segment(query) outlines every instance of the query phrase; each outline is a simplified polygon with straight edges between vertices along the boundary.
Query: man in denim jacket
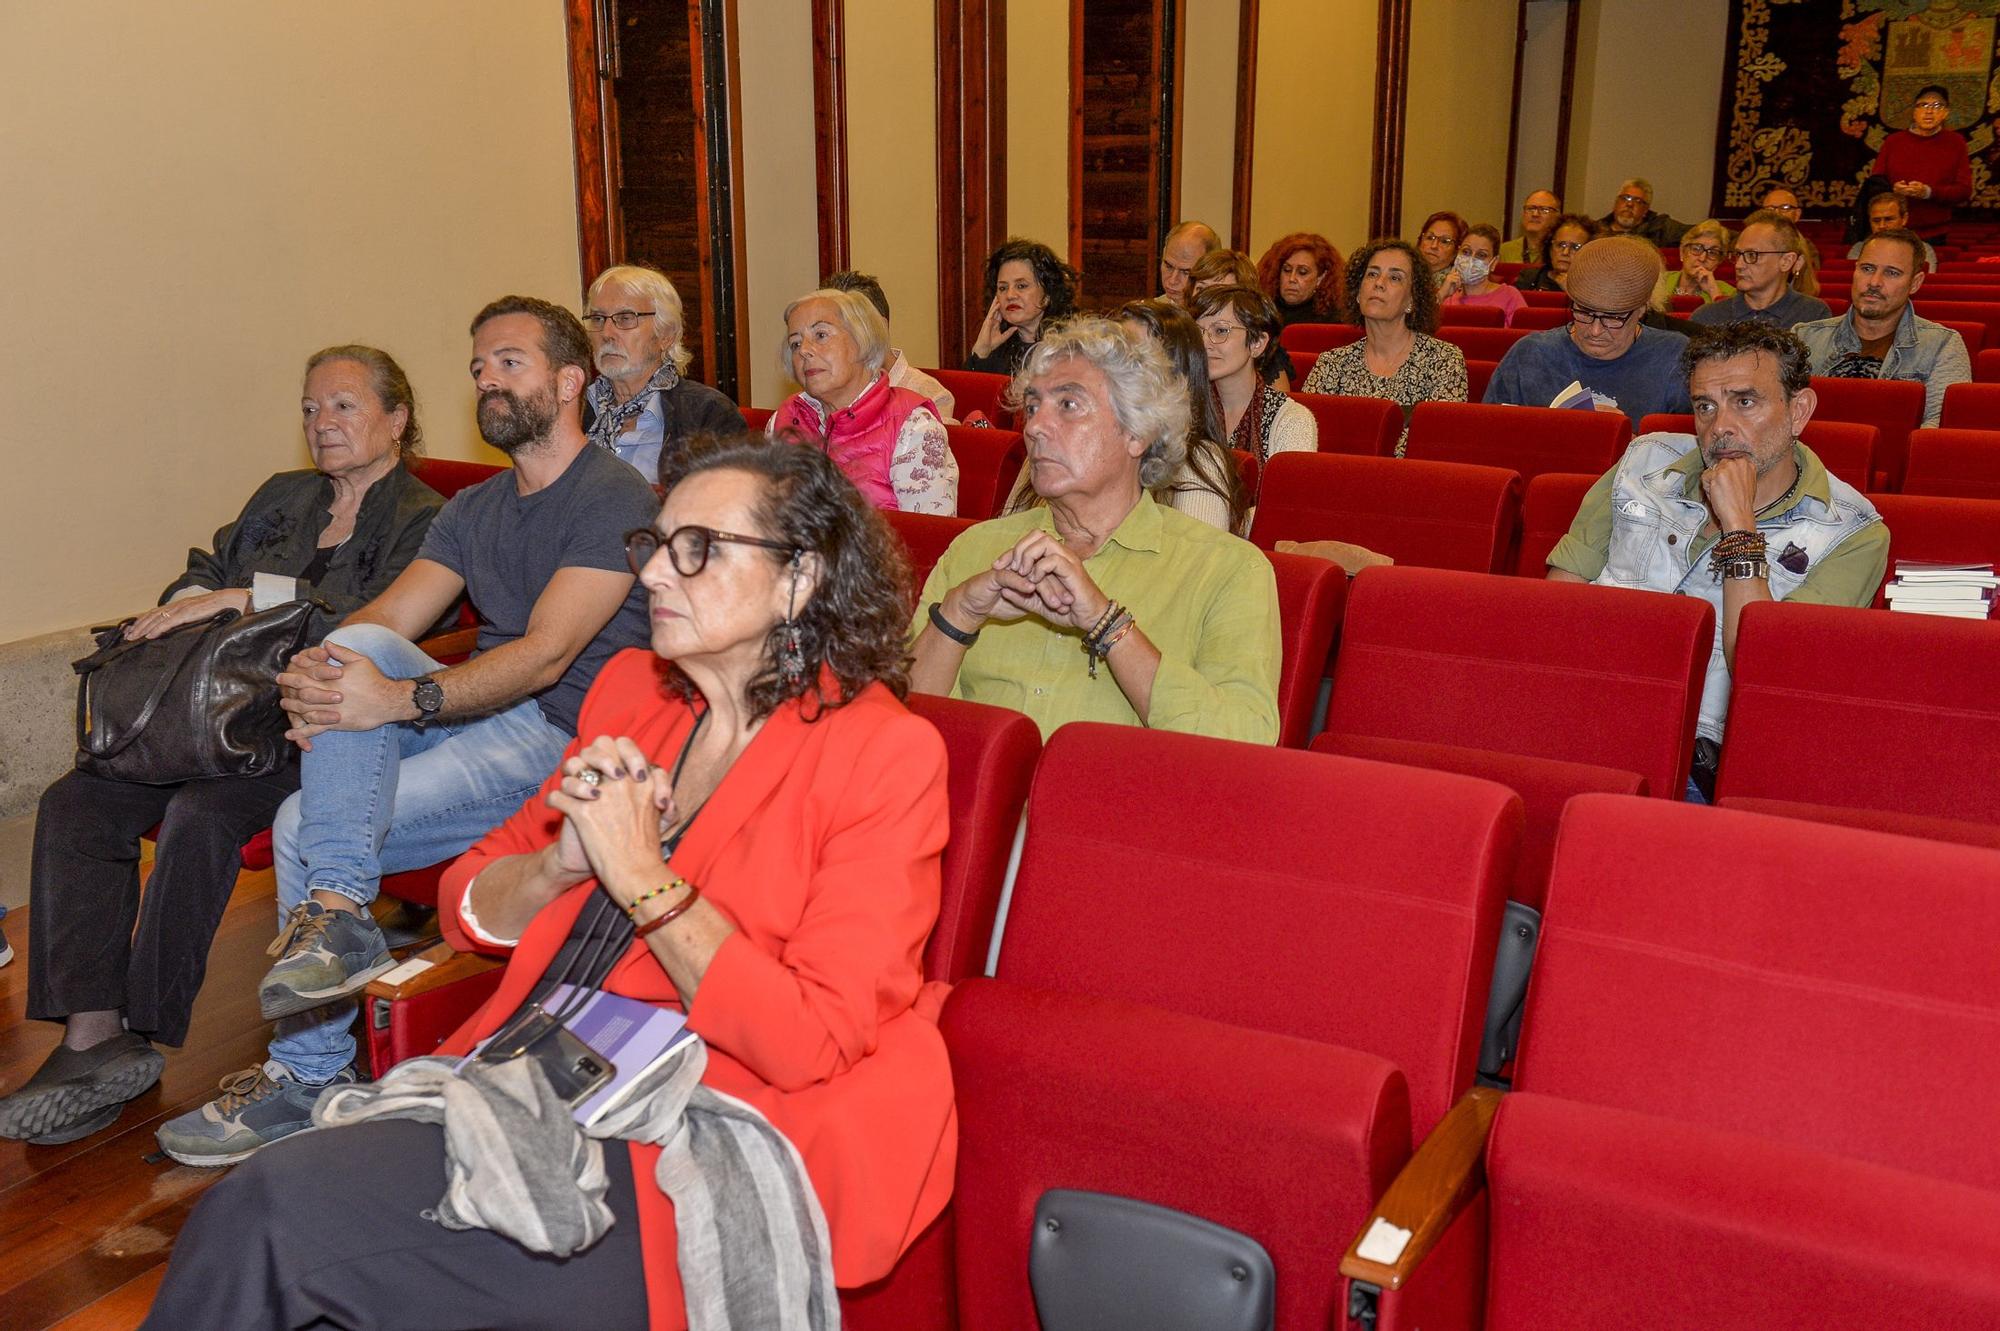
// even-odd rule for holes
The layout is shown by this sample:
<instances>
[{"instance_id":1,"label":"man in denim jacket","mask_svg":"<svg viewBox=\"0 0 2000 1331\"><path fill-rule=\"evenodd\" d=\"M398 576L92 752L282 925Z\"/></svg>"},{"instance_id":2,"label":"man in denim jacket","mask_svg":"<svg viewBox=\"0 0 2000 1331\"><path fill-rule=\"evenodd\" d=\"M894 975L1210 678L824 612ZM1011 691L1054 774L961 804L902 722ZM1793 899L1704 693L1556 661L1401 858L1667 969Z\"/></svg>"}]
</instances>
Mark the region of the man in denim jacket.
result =
<instances>
[{"instance_id":1,"label":"man in denim jacket","mask_svg":"<svg viewBox=\"0 0 2000 1331\"><path fill-rule=\"evenodd\" d=\"M1794 330L1810 351L1812 374L1830 377L1915 380L1926 385L1924 427L1937 427L1947 386L1971 379L1970 359L1958 332L1918 316L1909 302L1924 282L1923 243L1910 229L1896 228L1876 232L1862 244L1853 273L1850 308L1844 316L1798 324Z\"/></svg>"},{"instance_id":2,"label":"man in denim jacket","mask_svg":"<svg viewBox=\"0 0 2000 1331\"><path fill-rule=\"evenodd\" d=\"M1888 533L1866 498L1836 477L1797 438L1816 406L1805 345L1793 333L1765 324L1748 321L1700 331L1681 359L1694 409L1696 435L1651 433L1634 441L1622 459L1586 494L1570 531L1548 556L1549 580L1629 587L1698 596L1715 607L1718 625L1700 704L1696 761L1687 798L1709 799L1727 712L1730 671L1742 607L1755 601L1785 600L1864 607L1871 603L1887 566Z\"/></svg>"}]
</instances>

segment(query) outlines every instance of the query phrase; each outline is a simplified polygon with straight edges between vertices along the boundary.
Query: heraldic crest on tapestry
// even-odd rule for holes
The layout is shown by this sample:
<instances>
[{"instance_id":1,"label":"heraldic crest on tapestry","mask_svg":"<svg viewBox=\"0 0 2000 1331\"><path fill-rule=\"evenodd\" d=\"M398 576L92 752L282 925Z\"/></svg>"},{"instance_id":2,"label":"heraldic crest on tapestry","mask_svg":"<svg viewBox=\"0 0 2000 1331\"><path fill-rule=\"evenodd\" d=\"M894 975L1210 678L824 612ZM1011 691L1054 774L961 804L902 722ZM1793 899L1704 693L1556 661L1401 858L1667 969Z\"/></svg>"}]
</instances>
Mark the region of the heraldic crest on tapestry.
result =
<instances>
[{"instance_id":1,"label":"heraldic crest on tapestry","mask_svg":"<svg viewBox=\"0 0 2000 1331\"><path fill-rule=\"evenodd\" d=\"M1754 208L1765 186L1775 181L1795 190L1809 213L1849 210L1880 146L1889 133L1907 127L1916 92L1930 83L1949 89L1951 110L1947 127L1966 137L1974 185L1969 209L2000 209L2000 190L1989 161L2000 98L1995 56L2000 0L1734 0L1731 29L1734 39L1727 67L1716 195L1720 208Z\"/></svg>"}]
</instances>

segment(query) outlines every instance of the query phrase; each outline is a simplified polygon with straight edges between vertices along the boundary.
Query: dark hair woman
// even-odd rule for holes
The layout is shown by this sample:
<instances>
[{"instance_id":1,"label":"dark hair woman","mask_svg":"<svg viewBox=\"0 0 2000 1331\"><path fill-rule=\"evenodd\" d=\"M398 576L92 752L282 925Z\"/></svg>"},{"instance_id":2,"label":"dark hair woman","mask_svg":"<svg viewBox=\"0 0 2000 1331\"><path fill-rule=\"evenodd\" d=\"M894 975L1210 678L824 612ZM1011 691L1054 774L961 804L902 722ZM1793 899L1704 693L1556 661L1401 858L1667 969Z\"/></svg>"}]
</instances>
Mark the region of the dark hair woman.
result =
<instances>
[{"instance_id":1,"label":"dark hair woman","mask_svg":"<svg viewBox=\"0 0 2000 1331\"><path fill-rule=\"evenodd\" d=\"M1109 317L1143 330L1165 353L1168 361L1187 388L1191 417L1186 461L1165 485L1155 490L1155 497L1180 512L1227 531L1240 532L1248 507L1234 459L1222 441L1227 436L1210 384L1206 351L1200 328L1186 309L1162 297L1129 302L1109 312Z\"/></svg>"},{"instance_id":2,"label":"dark hair woman","mask_svg":"<svg viewBox=\"0 0 2000 1331\"><path fill-rule=\"evenodd\" d=\"M878 1280L948 1200L955 1135L949 1065L929 1007L919 1008L920 954L939 907L939 853L946 837L945 753L936 731L903 708L908 573L883 521L827 457L815 450L739 439L697 446L671 485L655 525L629 534L627 553L651 599L652 644L610 660L583 703L578 735L542 792L446 872L439 915L454 945L510 956L497 993L433 1058L402 1063L382 1082L319 1102L324 1128L252 1157L203 1200L182 1235L150 1324L165 1326L273 1325L305 1326L331 1305L362 1319L436 1325L446 1298L456 1325L685 1326L684 1308L722 1298L723 1268L755 1258L760 1272L800 1272L790 1296L831 1300L831 1288ZM684 1103L651 1091L643 1122L624 1112L582 1137L565 1111L469 1160L452 1116L477 1074L458 1074L458 1057L505 1027L476 1065L500 1066L553 979L685 1015L700 1081ZM577 1160L573 1172L618 1222L596 1243L530 1248L482 1229L447 1229L423 1217L447 1183L472 1188L481 1167ZM775 1172L741 1177L731 1151L701 1153L696 1126L756 1145ZM676 1234L702 1223L727 1259L681 1265ZM442 1283L413 1263L381 1268L367 1254L416 1248L455 1277ZM721 1190L746 1222L689 1205L688 1189ZM442 1103L443 1128L405 1118L408 1102ZM749 1320L774 1326L783 1310L760 1304Z\"/></svg>"},{"instance_id":3,"label":"dark hair woman","mask_svg":"<svg viewBox=\"0 0 2000 1331\"><path fill-rule=\"evenodd\" d=\"M1304 392L1387 398L1403 407L1406 427L1396 446L1397 457L1403 455L1408 420L1416 405L1424 401L1466 401L1468 382L1463 353L1455 346L1431 335L1437 325L1437 295L1421 256L1408 241L1379 238L1355 253L1348 263L1346 318L1364 329L1362 340L1322 353L1307 376Z\"/></svg>"},{"instance_id":4,"label":"dark hair woman","mask_svg":"<svg viewBox=\"0 0 2000 1331\"><path fill-rule=\"evenodd\" d=\"M1293 233L1277 240L1257 263L1259 285L1275 304L1283 325L1337 322L1344 288L1344 263L1337 249L1324 237L1316 233Z\"/></svg>"},{"instance_id":5,"label":"dark hair woman","mask_svg":"<svg viewBox=\"0 0 2000 1331\"><path fill-rule=\"evenodd\" d=\"M1080 275L1043 243L1012 237L990 254L985 267L984 290L989 308L979 328L965 366L967 370L1012 375L1045 326L1076 312Z\"/></svg>"},{"instance_id":6,"label":"dark hair woman","mask_svg":"<svg viewBox=\"0 0 2000 1331\"><path fill-rule=\"evenodd\" d=\"M265 776L205 779L165 785L139 784L71 770L45 790L36 822L30 893L36 925L28 985L27 1015L65 1023L65 1040L26 1083L0 1101L0 1136L50 1143L74 1140L115 1122L124 1105L157 1081L164 1059L152 1043L183 1044L216 927L237 879L242 844L265 827L301 782L295 760ZM318 351L307 361L300 409L313 469L278 473L260 486L234 522L216 532L212 551L190 550L186 571L123 631L127 639L150 638L224 614L252 613L310 597L327 607L312 614L312 643L389 586L416 555L443 500L403 465L422 439L409 380L393 358L372 346L342 345ZM158 825L154 866L142 897L139 878L140 838Z\"/></svg>"},{"instance_id":7,"label":"dark hair woman","mask_svg":"<svg viewBox=\"0 0 2000 1331\"><path fill-rule=\"evenodd\" d=\"M1278 340L1282 328L1276 308L1265 294L1253 287L1236 285L1204 288L1194 296L1190 310L1203 336L1211 388L1229 447L1250 452L1261 466L1274 451L1317 451L1317 425L1311 412L1276 387L1290 360Z\"/></svg>"}]
</instances>

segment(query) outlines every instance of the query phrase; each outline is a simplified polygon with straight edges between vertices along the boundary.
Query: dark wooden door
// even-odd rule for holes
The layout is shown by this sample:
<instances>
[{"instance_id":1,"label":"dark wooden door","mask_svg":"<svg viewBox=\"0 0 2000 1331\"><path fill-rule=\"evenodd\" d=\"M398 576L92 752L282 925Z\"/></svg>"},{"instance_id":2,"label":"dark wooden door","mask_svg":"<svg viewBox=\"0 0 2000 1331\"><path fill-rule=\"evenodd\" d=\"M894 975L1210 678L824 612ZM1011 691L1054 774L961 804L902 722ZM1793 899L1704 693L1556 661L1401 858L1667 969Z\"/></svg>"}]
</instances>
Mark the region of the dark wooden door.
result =
<instances>
[{"instance_id":1,"label":"dark wooden door","mask_svg":"<svg viewBox=\"0 0 2000 1331\"><path fill-rule=\"evenodd\" d=\"M1157 294L1157 260L1162 238L1176 220L1178 181L1175 159L1179 129L1178 87L1181 61L1181 0L1072 0L1070 255L1083 274L1087 303L1098 308Z\"/></svg>"}]
</instances>

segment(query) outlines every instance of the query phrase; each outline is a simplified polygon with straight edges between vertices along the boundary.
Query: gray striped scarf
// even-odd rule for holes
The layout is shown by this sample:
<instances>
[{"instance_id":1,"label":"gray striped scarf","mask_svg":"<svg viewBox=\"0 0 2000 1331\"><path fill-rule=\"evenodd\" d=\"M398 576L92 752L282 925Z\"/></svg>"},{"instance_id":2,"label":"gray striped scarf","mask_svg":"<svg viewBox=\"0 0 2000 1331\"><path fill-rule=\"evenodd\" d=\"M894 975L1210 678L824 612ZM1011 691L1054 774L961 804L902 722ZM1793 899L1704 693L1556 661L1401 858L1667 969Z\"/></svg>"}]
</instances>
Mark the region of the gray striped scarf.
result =
<instances>
[{"instance_id":1,"label":"gray striped scarf","mask_svg":"<svg viewBox=\"0 0 2000 1331\"><path fill-rule=\"evenodd\" d=\"M611 1226L602 1140L638 1141L662 1146L655 1179L674 1203L679 1267L690 1331L820 1331L840 1325L825 1217L797 1150L756 1108L699 1084L707 1056L702 1040L692 1039L645 1077L621 1109L584 1133L532 1058L469 1064L461 1075L456 1057L421 1057L399 1064L377 1083L331 1087L314 1108L314 1126L333 1127L386 1117L442 1124L447 1158L447 1191L430 1217L448 1229L486 1228L535 1251L565 1257L592 1246Z\"/></svg>"}]
</instances>

